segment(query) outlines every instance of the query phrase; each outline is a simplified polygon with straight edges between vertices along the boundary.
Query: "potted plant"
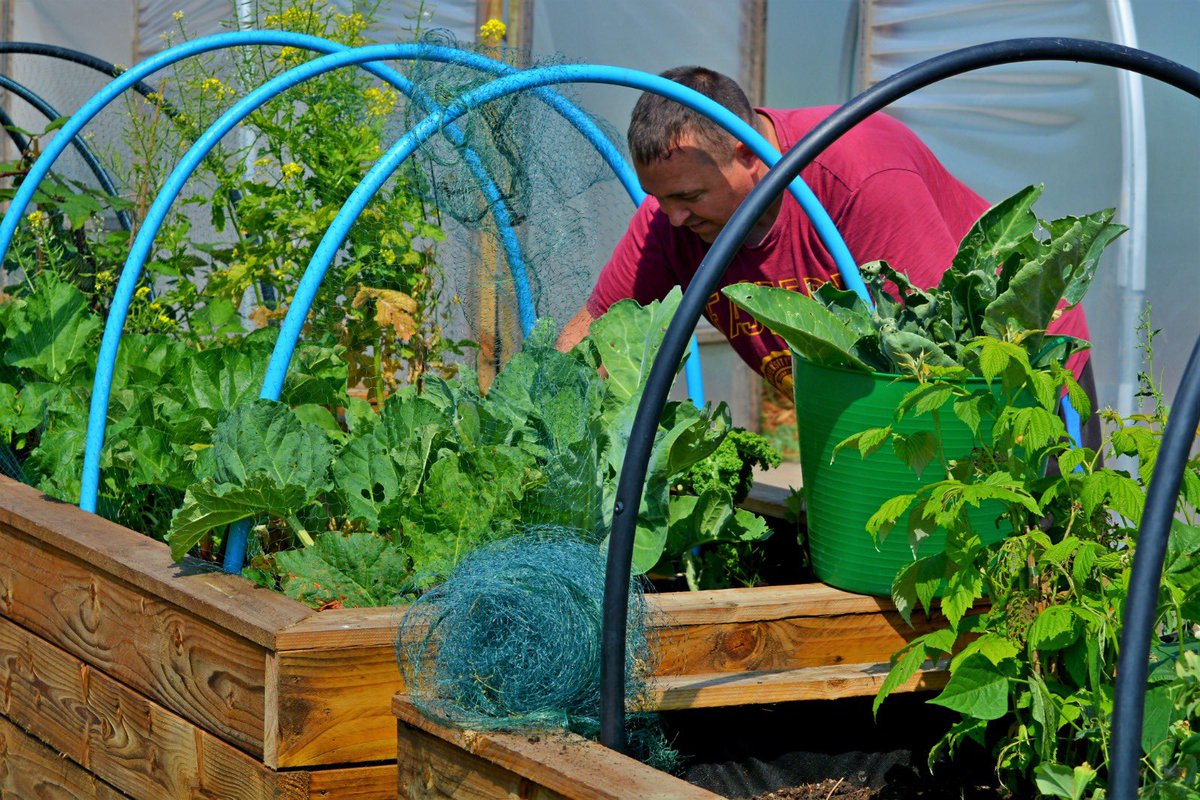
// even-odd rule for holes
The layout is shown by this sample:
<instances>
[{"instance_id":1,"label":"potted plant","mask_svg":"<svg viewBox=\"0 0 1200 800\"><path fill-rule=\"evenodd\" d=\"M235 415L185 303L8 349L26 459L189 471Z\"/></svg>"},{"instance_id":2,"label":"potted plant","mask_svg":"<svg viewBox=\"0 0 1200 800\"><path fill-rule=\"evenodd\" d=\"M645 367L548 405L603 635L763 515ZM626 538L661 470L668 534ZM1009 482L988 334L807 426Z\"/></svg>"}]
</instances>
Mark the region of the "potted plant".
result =
<instances>
[{"instance_id":1,"label":"potted plant","mask_svg":"<svg viewBox=\"0 0 1200 800\"><path fill-rule=\"evenodd\" d=\"M1061 307L1079 304L1095 272L1102 250L1125 230L1112 222L1112 210L1040 223L1032 208L1042 189L1029 186L986 212L966 235L953 262L936 287L923 291L882 260L861 267L874 307L853 293L825 284L810 296L777 288L738 283L723 290L732 301L784 338L793 350L795 394L812 566L818 577L835 587L867 594L889 594L895 574L924 548L939 550L945 542L941 526L915 525L906 543L896 537L873 540L867 533L869 520L886 499L915 493L932 480L932 465L946 475L972 450L976 437L990 438L990 414L999 404L989 386L1003 371L1001 363L1021 352L1030 365L1048 367L1021 402L1054 404L1058 397L1050 376L1060 378L1075 405L1087 398L1062 365L1068 356L1087 345L1070 337L1047 336L1046 329ZM1002 536L994 521L1001 508L997 504L972 503L971 523L985 541ZM862 461L838 457L840 450L856 446ZM919 417L953 399L952 412ZM903 461L878 450L888 442ZM979 336L993 336L993 346L982 347Z\"/></svg>"}]
</instances>

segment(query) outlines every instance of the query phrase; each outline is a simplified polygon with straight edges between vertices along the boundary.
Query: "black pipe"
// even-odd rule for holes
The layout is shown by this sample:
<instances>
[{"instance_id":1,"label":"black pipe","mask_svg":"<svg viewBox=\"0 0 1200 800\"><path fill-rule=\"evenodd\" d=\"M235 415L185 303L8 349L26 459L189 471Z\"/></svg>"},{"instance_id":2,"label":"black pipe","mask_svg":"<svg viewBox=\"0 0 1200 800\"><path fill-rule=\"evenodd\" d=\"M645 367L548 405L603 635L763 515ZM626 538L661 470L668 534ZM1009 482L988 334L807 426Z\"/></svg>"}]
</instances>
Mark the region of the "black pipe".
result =
<instances>
[{"instance_id":1,"label":"black pipe","mask_svg":"<svg viewBox=\"0 0 1200 800\"><path fill-rule=\"evenodd\" d=\"M689 285L665 335L635 417L618 482L607 562L602 637L600 740L617 751L625 748L625 644L628 594L636 520L657 424L689 337L707 301L755 223L782 194L788 184L828 146L857 123L901 97L940 80L980 68L1027 61L1075 61L1123 68L1151 77L1200 97L1200 73L1164 58L1132 48L1104 42L1063 38L1033 38L1001 41L964 48L914 65L884 80L847 102L811 131L780 160L750 192L717 237ZM1132 619L1124 634L1122 651L1148 657L1151 620ZM1126 690L1144 693L1144 685ZM1161 555L1154 574L1161 574ZM1141 734L1133 734L1135 744Z\"/></svg>"},{"instance_id":2,"label":"black pipe","mask_svg":"<svg viewBox=\"0 0 1200 800\"><path fill-rule=\"evenodd\" d=\"M59 46L30 42L0 42L0 55L9 54L23 54L43 56L79 64L112 78L116 77L125 71L112 63L83 52ZM144 96L157 95L157 91L151 86L139 80L131 88Z\"/></svg>"},{"instance_id":3,"label":"black pipe","mask_svg":"<svg viewBox=\"0 0 1200 800\"><path fill-rule=\"evenodd\" d=\"M1166 550L1183 476L1200 419L1200 342L1198 338L1173 402L1148 489L1136 546L1124 614L1115 690L1112 741L1110 747L1109 796L1115 800L1131 800L1136 797L1139 783L1138 764L1140 757L1150 639L1157 615L1157 603Z\"/></svg>"},{"instance_id":4,"label":"black pipe","mask_svg":"<svg viewBox=\"0 0 1200 800\"><path fill-rule=\"evenodd\" d=\"M5 129L21 156L25 156L29 149L29 143L19 131L14 121L2 107L0 107L0 125Z\"/></svg>"},{"instance_id":5,"label":"black pipe","mask_svg":"<svg viewBox=\"0 0 1200 800\"><path fill-rule=\"evenodd\" d=\"M0 89L8 90L31 105L49 121L57 120L62 116L46 101L27 87L3 75L0 75ZM108 174L94 154L80 137L72 137L71 145L76 149L99 183L102 190L111 196L117 197L118 193L115 185ZM128 213L119 209L116 214L122 229L126 231L132 231L132 224Z\"/></svg>"},{"instance_id":6,"label":"black pipe","mask_svg":"<svg viewBox=\"0 0 1200 800\"><path fill-rule=\"evenodd\" d=\"M59 46L32 42L0 42L0 55L13 54L22 54L48 57L81 65L112 78L119 76L126 70L95 56L76 50ZM155 104L172 120L180 114L168 100L152 86L143 81L137 81L130 87L151 102ZM230 190L228 196L234 229L238 228L236 217L236 206L242 197L238 190ZM116 212L124 230L131 230L130 219L126 212ZM115 190L105 187L105 191L115 195ZM264 291L270 288L267 284L262 283Z\"/></svg>"}]
</instances>

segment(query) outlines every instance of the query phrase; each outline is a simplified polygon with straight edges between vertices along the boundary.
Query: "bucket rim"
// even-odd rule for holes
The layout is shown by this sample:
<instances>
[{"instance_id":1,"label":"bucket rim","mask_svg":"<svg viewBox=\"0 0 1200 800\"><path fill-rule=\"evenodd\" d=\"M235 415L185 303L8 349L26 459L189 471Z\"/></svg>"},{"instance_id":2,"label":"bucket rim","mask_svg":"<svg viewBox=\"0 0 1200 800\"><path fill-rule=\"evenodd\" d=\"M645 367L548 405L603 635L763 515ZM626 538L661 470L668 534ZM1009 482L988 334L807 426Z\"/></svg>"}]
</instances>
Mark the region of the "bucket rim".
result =
<instances>
[{"instance_id":1,"label":"bucket rim","mask_svg":"<svg viewBox=\"0 0 1200 800\"><path fill-rule=\"evenodd\" d=\"M916 377L897 373L890 373L857 369L850 367L818 363L805 358L793 349L789 348L794 363L803 362L813 368L846 373L862 377L868 377L882 379L889 379L892 383L901 381L914 383L918 382ZM943 377L933 379L933 380L953 383L989 385L993 382L982 376L975 375L964 379L955 379Z\"/></svg>"}]
</instances>

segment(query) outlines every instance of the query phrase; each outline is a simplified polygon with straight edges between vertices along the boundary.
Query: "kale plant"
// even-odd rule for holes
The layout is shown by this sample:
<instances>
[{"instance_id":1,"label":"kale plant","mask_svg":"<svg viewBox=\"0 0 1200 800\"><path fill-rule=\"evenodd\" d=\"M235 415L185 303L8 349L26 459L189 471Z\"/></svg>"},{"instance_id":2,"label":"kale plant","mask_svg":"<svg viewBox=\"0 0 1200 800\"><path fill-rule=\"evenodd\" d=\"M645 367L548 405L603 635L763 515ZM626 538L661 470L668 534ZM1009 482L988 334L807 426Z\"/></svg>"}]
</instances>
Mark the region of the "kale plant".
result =
<instances>
[{"instance_id":1,"label":"kale plant","mask_svg":"<svg viewBox=\"0 0 1200 800\"><path fill-rule=\"evenodd\" d=\"M1042 189L1031 185L986 212L967 233L952 264L936 287L923 291L882 260L863 265L860 272L875 305L873 310L857 295L826 283L810 297L795 291L740 283L723 289L725 295L787 341L797 354L815 363L890 374L913 374L923 365L938 367L965 367L979 374L978 353L966 345L981 334L1021 344L1035 365L1063 360L1084 344L1068 337L1046 337L1046 329L1063 304L1078 305L1093 277L1103 250L1126 229L1112 222L1113 210L1040 223L1031 209Z\"/></svg>"}]
</instances>

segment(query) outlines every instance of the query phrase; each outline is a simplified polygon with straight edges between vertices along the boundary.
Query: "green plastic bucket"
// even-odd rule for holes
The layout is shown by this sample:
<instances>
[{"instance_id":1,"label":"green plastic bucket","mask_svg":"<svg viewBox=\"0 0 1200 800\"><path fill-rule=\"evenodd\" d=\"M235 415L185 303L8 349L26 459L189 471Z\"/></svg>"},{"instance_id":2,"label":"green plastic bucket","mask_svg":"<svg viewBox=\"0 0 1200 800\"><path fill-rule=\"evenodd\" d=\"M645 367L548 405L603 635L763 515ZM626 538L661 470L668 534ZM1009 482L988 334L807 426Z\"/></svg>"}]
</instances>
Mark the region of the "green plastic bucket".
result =
<instances>
[{"instance_id":1,"label":"green plastic bucket","mask_svg":"<svg viewBox=\"0 0 1200 800\"><path fill-rule=\"evenodd\" d=\"M931 462L919 478L886 444L864 460L853 446L843 449L831 464L834 447L847 437L870 428L892 424L894 410L916 383L888 375L817 365L793 354L795 397L803 487L806 500L810 556L814 572L821 581L846 591L889 597L894 576L913 559L904 517L878 547L866 529L866 523L885 501L899 495L912 493L941 477L937 461ZM939 413L940 436L948 459L969 454L975 442L970 429L951 413ZM985 503L967 514L975 530L987 544L1000 540L1004 533L996 524L1002 505ZM934 433L932 417L907 415L895 430L910 435L924 429ZM939 528L920 544L920 557L938 553L945 545L945 532ZM980 377L967 382L986 385Z\"/></svg>"}]
</instances>

